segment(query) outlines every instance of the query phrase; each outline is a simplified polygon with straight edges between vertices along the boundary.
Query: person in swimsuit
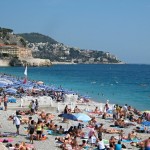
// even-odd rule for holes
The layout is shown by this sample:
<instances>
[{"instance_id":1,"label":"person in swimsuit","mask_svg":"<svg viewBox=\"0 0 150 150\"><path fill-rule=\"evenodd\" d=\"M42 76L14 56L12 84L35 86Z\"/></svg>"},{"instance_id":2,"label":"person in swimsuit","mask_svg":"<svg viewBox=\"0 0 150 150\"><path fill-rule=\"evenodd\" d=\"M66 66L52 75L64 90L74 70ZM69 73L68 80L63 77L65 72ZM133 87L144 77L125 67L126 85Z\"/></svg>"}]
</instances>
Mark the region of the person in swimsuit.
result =
<instances>
[{"instance_id":1,"label":"person in swimsuit","mask_svg":"<svg viewBox=\"0 0 150 150\"><path fill-rule=\"evenodd\" d=\"M145 150L150 150L150 136L145 142Z\"/></svg>"}]
</instances>

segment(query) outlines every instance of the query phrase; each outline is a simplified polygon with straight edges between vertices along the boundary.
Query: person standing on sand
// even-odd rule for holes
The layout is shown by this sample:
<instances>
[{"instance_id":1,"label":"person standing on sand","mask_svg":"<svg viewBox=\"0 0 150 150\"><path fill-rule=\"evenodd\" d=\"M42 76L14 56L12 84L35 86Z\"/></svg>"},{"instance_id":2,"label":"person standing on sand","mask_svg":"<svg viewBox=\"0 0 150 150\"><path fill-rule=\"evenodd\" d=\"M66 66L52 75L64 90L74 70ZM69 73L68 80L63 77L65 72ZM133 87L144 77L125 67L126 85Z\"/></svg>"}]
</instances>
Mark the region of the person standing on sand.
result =
<instances>
[{"instance_id":1,"label":"person standing on sand","mask_svg":"<svg viewBox=\"0 0 150 150\"><path fill-rule=\"evenodd\" d=\"M14 116L13 120L13 124L17 125L16 126L17 132L15 133L19 135L19 131L20 125L21 123L19 118L18 117L19 113L18 115L18 111L16 111L16 116Z\"/></svg>"},{"instance_id":2,"label":"person standing on sand","mask_svg":"<svg viewBox=\"0 0 150 150\"><path fill-rule=\"evenodd\" d=\"M32 142L33 145L33 134L35 130L35 127L34 120L31 120L31 124L29 124L29 128L28 129L30 136L30 144Z\"/></svg>"},{"instance_id":3,"label":"person standing on sand","mask_svg":"<svg viewBox=\"0 0 150 150\"><path fill-rule=\"evenodd\" d=\"M103 126L102 122L98 128L97 133L98 131L98 138L102 138L103 130L104 132Z\"/></svg>"},{"instance_id":4,"label":"person standing on sand","mask_svg":"<svg viewBox=\"0 0 150 150\"><path fill-rule=\"evenodd\" d=\"M5 107L4 111L7 111L7 106L8 100L6 95L4 95L4 109Z\"/></svg>"},{"instance_id":5,"label":"person standing on sand","mask_svg":"<svg viewBox=\"0 0 150 150\"><path fill-rule=\"evenodd\" d=\"M37 99L36 98L35 105L35 110L38 111L39 105L39 103Z\"/></svg>"},{"instance_id":6,"label":"person standing on sand","mask_svg":"<svg viewBox=\"0 0 150 150\"><path fill-rule=\"evenodd\" d=\"M34 115L35 114L35 110L36 104L35 105L34 100L32 100L31 105L31 115Z\"/></svg>"}]
</instances>

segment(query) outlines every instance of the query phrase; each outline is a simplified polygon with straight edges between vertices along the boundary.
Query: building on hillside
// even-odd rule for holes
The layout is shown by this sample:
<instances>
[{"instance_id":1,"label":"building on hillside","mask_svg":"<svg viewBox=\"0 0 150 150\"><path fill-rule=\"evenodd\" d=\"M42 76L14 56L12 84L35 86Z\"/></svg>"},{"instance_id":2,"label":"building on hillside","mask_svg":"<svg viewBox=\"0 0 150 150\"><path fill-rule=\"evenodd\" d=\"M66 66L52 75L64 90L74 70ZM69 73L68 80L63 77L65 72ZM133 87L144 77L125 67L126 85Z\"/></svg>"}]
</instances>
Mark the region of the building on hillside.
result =
<instances>
[{"instance_id":1,"label":"building on hillside","mask_svg":"<svg viewBox=\"0 0 150 150\"><path fill-rule=\"evenodd\" d=\"M25 58L32 58L32 51L30 49L19 47L17 47L19 51L19 53L18 57Z\"/></svg>"},{"instance_id":2,"label":"building on hillside","mask_svg":"<svg viewBox=\"0 0 150 150\"><path fill-rule=\"evenodd\" d=\"M30 49L28 49L16 46L12 45L8 45L0 44L0 54L8 54L14 57L20 57L24 58L28 57L32 57L32 53Z\"/></svg>"}]
</instances>

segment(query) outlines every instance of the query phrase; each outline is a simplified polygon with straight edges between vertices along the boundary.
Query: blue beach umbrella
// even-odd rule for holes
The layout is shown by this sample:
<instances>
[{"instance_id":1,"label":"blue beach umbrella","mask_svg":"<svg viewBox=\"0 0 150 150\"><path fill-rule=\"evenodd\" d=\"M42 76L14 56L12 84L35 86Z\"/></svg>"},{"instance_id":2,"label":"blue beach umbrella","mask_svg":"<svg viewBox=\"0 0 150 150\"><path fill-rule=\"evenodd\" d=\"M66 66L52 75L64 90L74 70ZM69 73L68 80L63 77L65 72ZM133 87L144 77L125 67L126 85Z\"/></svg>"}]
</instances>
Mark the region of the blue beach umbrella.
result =
<instances>
[{"instance_id":1,"label":"blue beach umbrella","mask_svg":"<svg viewBox=\"0 0 150 150\"><path fill-rule=\"evenodd\" d=\"M2 83L0 83L0 88L4 88L8 85Z\"/></svg>"},{"instance_id":2,"label":"blue beach umbrella","mask_svg":"<svg viewBox=\"0 0 150 150\"><path fill-rule=\"evenodd\" d=\"M17 90L12 88L7 88L9 89L3 90L7 93L12 94L16 94L17 92Z\"/></svg>"},{"instance_id":3,"label":"blue beach umbrella","mask_svg":"<svg viewBox=\"0 0 150 150\"><path fill-rule=\"evenodd\" d=\"M87 115L83 113L76 113L72 114L61 114L57 116L62 117L66 119L77 121L87 122L91 120L91 118Z\"/></svg>"}]
</instances>

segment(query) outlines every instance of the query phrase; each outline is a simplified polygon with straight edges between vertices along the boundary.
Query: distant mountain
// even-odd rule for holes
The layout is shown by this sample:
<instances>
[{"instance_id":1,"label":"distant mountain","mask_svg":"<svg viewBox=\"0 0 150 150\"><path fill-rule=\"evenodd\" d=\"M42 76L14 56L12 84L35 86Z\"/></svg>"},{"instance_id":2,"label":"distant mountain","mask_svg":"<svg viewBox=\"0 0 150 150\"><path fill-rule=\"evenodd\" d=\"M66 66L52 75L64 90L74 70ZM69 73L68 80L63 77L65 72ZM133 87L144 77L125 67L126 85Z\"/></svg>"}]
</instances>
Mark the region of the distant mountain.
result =
<instances>
[{"instance_id":1,"label":"distant mountain","mask_svg":"<svg viewBox=\"0 0 150 150\"><path fill-rule=\"evenodd\" d=\"M50 44L57 44L58 42L48 36L43 35L38 33L24 33L20 34L16 34L22 37L28 41L30 43L42 43L40 42L44 43L48 42Z\"/></svg>"},{"instance_id":2,"label":"distant mountain","mask_svg":"<svg viewBox=\"0 0 150 150\"><path fill-rule=\"evenodd\" d=\"M83 49L72 47L67 46L62 43L60 43L53 39L48 36L43 35L38 33L21 33L23 34L18 34L18 35L23 37L26 41L27 42L27 46L32 49L32 53L33 57L37 58L49 59L53 62L62 62L67 63L65 62L72 63L87 63L85 64L93 63L97 64L98 63L121 63L121 61L117 59L115 55L113 55L108 52L101 51L95 50Z\"/></svg>"}]
</instances>

